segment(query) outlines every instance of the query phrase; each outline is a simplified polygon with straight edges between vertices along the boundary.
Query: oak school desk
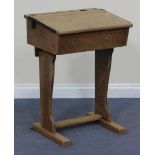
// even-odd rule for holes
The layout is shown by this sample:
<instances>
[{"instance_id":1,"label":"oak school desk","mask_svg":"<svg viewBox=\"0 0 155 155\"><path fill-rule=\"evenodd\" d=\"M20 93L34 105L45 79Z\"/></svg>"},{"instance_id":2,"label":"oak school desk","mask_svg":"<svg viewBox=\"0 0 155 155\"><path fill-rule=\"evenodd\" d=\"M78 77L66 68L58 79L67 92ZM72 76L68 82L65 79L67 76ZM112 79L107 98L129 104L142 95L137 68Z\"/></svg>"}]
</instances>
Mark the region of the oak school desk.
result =
<instances>
[{"instance_id":1,"label":"oak school desk","mask_svg":"<svg viewBox=\"0 0 155 155\"><path fill-rule=\"evenodd\" d=\"M41 109L40 122L33 124L32 128L38 132L62 146L66 146L72 143L70 140L57 132L57 129L69 126L95 121L104 127L118 134L123 134L127 132L127 129L116 123L112 121L111 115L110 111L108 107L107 98L108 87L111 65L113 49L117 47L125 46L127 43L129 28L132 27L132 23L107 11L103 9L91 8L93 9L86 9L55 12L42 13L25 15L27 22L27 43L35 47L35 56L39 57L40 86L40 99ZM55 121L53 116L52 109L52 96L54 79L54 75L56 55L61 55L80 52L85 52L88 51L95 51L95 112L89 112L85 115L80 117L68 119L67 120Z\"/></svg>"}]
</instances>

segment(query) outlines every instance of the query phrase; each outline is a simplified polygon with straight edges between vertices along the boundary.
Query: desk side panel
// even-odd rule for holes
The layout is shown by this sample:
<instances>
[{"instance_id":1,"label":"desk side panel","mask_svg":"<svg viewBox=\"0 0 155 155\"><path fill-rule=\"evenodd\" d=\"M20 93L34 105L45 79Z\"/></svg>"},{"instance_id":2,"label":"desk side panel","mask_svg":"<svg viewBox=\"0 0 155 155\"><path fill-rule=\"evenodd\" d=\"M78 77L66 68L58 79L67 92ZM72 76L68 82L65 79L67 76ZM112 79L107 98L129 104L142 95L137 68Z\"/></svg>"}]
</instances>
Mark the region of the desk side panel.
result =
<instances>
[{"instance_id":1,"label":"desk side panel","mask_svg":"<svg viewBox=\"0 0 155 155\"><path fill-rule=\"evenodd\" d=\"M128 36L129 28L124 28L122 29L110 30L93 32L85 33L74 34L66 35L61 35L59 41L58 54L63 54L79 52L89 51L103 49L119 47L124 46L127 44L127 40Z\"/></svg>"},{"instance_id":2,"label":"desk side panel","mask_svg":"<svg viewBox=\"0 0 155 155\"><path fill-rule=\"evenodd\" d=\"M58 40L59 38L57 34L49 30L45 27L37 23L33 23L33 21L29 20L27 20L27 43L41 49L51 53L53 54L57 54L58 44Z\"/></svg>"}]
</instances>

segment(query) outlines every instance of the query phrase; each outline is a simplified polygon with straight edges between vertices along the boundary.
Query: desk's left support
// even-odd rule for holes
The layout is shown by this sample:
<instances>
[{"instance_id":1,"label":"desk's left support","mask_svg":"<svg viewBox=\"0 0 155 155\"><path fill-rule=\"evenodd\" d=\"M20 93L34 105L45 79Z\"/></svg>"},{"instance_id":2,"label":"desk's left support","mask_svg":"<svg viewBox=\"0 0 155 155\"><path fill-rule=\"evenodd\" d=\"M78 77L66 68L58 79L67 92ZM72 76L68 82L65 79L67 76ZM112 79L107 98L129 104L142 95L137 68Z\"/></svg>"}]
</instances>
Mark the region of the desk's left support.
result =
<instances>
[{"instance_id":1,"label":"desk's left support","mask_svg":"<svg viewBox=\"0 0 155 155\"><path fill-rule=\"evenodd\" d=\"M55 63L56 55L54 55L43 50L39 49L35 49L35 55L38 56L39 56L39 63L40 81L40 98L41 110L40 123L34 123L32 127L34 129L38 131L38 132L51 139L62 146L65 146L70 144L70 140L56 132L55 122L52 113L52 99L53 87L54 77Z\"/></svg>"}]
</instances>

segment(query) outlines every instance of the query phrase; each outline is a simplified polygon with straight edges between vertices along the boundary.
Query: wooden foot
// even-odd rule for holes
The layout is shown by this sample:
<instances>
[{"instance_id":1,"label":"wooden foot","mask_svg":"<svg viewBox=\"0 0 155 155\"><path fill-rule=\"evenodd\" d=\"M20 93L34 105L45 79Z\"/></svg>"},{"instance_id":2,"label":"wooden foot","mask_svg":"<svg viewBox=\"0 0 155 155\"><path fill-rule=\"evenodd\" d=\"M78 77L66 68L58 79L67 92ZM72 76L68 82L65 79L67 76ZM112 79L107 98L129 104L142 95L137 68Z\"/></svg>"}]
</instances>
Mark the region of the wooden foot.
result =
<instances>
[{"instance_id":1,"label":"wooden foot","mask_svg":"<svg viewBox=\"0 0 155 155\"><path fill-rule=\"evenodd\" d=\"M69 139L58 133L57 132L53 133L49 131L42 127L41 127L40 123L35 123L32 125L32 129L36 130L38 132L44 136L52 140L63 147L70 145L71 145L71 141Z\"/></svg>"},{"instance_id":2,"label":"wooden foot","mask_svg":"<svg viewBox=\"0 0 155 155\"><path fill-rule=\"evenodd\" d=\"M108 129L114 132L114 133L121 134L126 134L127 133L127 129L124 127L116 123L111 121L112 122L109 122L103 119L100 119L99 122L99 124Z\"/></svg>"},{"instance_id":3,"label":"wooden foot","mask_svg":"<svg viewBox=\"0 0 155 155\"><path fill-rule=\"evenodd\" d=\"M124 127L116 123L111 121L112 122L109 122L101 118L102 119L98 119L100 120L96 122L100 123L99 124L108 129L118 134L126 134L127 133L127 129ZM92 115L95 113L93 112L89 112L85 115Z\"/></svg>"}]
</instances>

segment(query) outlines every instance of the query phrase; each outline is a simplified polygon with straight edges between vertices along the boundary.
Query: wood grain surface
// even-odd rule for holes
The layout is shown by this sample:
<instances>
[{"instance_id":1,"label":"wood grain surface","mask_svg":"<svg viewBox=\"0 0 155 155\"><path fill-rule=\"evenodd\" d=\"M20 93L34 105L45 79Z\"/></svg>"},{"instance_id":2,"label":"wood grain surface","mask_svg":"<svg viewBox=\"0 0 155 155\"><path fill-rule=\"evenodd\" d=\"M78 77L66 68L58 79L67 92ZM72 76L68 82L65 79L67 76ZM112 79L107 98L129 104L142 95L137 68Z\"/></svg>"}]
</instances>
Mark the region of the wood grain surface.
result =
<instances>
[{"instance_id":1,"label":"wood grain surface","mask_svg":"<svg viewBox=\"0 0 155 155\"><path fill-rule=\"evenodd\" d=\"M28 44L30 44L36 47L44 50L55 55L65 54L79 52L83 52L101 49L118 47L125 46L127 43L129 28L118 29L114 30L109 30L103 31L91 32L75 34L61 35L57 35L48 29L38 24L36 24L35 28L32 27L32 23L28 19L27 24L27 40Z\"/></svg>"},{"instance_id":2,"label":"wood grain surface","mask_svg":"<svg viewBox=\"0 0 155 155\"><path fill-rule=\"evenodd\" d=\"M58 53L56 54L65 54L79 52L83 52L95 50L111 48L119 47L124 46L127 44L127 40L129 28L124 28L122 29L111 30L92 32L84 33L65 35L59 37Z\"/></svg>"},{"instance_id":3,"label":"wood grain surface","mask_svg":"<svg viewBox=\"0 0 155 155\"><path fill-rule=\"evenodd\" d=\"M58 42L59 36L52 32L47 29L41 25L36 23L35 28L33 28L32 23L32 21L28 20L27 21L27 43L34 46L38 48L49 52L55 54L57 53L58 46Z\"/></svg>"},{"instance_id":4,"label":"wood grain surface","mask_svg":"<svg viewBox=\"0 0 155 155\"><path fill-rule=\"evenodd\" d=\"M44 25L49 28L54 30L56 33L60 35L77 33L94 31L105 30L123 28L127 28L132 26L132 23L128 21L105 10L101 9L84 9L80 10L74 10L63 12L55 12L39 14L34 14L26 15L25 17L33 20Z\"/></svg>"},{"instance_id":5,"label":"wood grain surface","mask_svg":"<svg viewBox=\"0 0 155 155\"><path fill-rule=\"evenodd\" d=\"M40 93L41 111L41 126L47 130L52 132L52 133L56 132L55 126L55 122L53 117L52 116L52 103L51 105L52 100L53 86L54 79L55 61L56 56L45 51L41 50L39 52L39 62L40 80Z\"/></svg>"},{"instance_id":6,"label":"wood grain surface","mask_svg":"<svg viewBox=\"0 0 155 155\"><path fill-rule=\"evenodd\" d=\"M86 123L88 122L100 120L102 117L101 115L97 114L90 114L92 115L87 115L75 118L68 119L59 121L58 120L55 124L57 129L58 128L63 128L64 127L76 125Z\"/></svg>"},{"instance_id":7,"label":"wood grain surface","mask_svg":"<svg viewBox=\"0 0 155 155\"><path fill-rule=\"evenodd\" d=\"M104 120L109 121L110 123L111 119L111 113L108 107L107 99L108 87L110 73L112 57L113 49L111 48L112 49L96 50L95 53L95 113L102 115Z\"/></svg>"}]
</instances>

